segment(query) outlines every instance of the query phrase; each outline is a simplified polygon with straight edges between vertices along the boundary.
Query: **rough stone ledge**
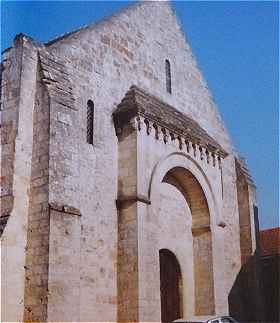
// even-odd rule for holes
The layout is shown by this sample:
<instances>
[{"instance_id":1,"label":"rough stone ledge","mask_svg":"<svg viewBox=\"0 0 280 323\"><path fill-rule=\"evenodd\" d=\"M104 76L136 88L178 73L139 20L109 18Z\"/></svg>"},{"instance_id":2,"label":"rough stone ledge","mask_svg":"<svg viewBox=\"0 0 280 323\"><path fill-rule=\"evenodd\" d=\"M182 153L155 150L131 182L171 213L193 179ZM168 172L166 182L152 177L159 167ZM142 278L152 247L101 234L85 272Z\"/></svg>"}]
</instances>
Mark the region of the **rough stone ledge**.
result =
<instances>
[{"instance_id":1,"label":"rough stone ledge","mask_svg":"<svg viewBox=\"0 0 280 323\"><path fill-rule=\"evenodd\" d=\"M79 209L76 208L72 206L66 205L62 205L55 202L51 203L49 203L49 206L51 210L53 210L64 213L69 214L80 216L82 215Z\"/></svg>"},{"instance_id":2,"label":"rough stone ledge","mask_svg":"<svg viewBox=\"0 0 280 323\"><path fill-rule=\"evenodd\" d=\"M117 200L116 201L117 209L121 209L127 207L132 204L136 202L141 202L150 206L151 202L146 196L140 194L138 195L132 195L124 196L126 195L119 196Z\"/></svg>"}]
</instances>

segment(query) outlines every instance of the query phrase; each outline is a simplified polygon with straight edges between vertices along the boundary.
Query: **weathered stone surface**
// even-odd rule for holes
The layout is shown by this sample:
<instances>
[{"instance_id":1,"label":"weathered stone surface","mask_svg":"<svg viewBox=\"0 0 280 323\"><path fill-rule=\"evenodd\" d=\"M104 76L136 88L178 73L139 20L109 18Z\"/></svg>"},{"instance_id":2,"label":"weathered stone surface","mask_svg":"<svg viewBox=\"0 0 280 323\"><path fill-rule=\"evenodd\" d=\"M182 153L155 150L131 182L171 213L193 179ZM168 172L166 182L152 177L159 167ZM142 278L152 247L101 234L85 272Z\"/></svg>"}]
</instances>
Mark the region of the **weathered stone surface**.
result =
<instances>
[{"instance_id":1,"label":"weathered stone surface","mask_svg":"<svg viewBox=\"0 0 280 323\"><path fill-rule=\"evenodd\" d=\"M1 70L1 214L0 222L2 271L0 280L6 297L1 299L3 321L88 321L143 321L150 322L163 320L161 308L160 250L167 249L177 258L181 270L180 291L182 315L234 313L238 306L236 286L244 262L250 260L256 249L254 210L256 204L255 189L247 169L236 157L236 153L210 92L177 20L168 2L144 2L128 8L117 15L43 45L22 34L17 36L13 47L6 51ZM87 100L94 102L93 144L87 144ZM172 83L172 94L166 91L165 59L170 61ZM255 273L250 283L252 289L257 275L253 265L248 272Z\"/></svg>"}]
</instances>

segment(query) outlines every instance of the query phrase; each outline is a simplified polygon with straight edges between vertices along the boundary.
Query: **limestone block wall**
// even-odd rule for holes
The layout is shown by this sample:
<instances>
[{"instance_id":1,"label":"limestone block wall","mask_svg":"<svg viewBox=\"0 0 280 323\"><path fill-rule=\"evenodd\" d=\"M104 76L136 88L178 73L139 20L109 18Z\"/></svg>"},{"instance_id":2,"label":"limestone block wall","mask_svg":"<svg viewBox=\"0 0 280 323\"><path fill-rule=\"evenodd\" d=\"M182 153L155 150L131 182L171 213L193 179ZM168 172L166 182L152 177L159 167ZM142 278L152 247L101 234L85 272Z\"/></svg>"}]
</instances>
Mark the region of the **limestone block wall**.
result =
<instances>
[{"instance_id":1,"label":"limestone block wall","mask_svg":"<svg viewBox=\"0 0 280 323\"><path fill-rule=\"evenodd\" d=\"M119 138L118 153L119 174L118 183L118 198L117 202L118 212L118 247L117 270L117 291L118 306L117 317L118 321L126 321L137 322L139 318L139 308L138 269L138 207L136 198L137 192L137 176L134 175L137 173L137 133L135 130L135 124L129 124L122 133Z\"/></svg>"},{"instance_id":2,"label":"limestone block wall","mask_svg":"<svg viewBox=\"0 0 280 323\"><path fill-rule=\"evenodd\" d=\"M185 317L194 316L195 312L194 282L193 253L193 240L191 228L192 226L192 219L190 209L181 193L173 186L166 183L162 183L159 188L160 192L160 205L159 212L153 215L156 217L155 221L149 218L151 230L149 240L157 238L157 249L152 252L156 252L161 249L169 249L175 254L181 267L182 276L183 308L183 313ZM154 291L155 296L158 302L160 301L159 294ZM152 223L155 223L157 228L161 230L156 230ZM153 229L158 232L155 236L153 233ZM156 306L160 309L160 303ZM156 256L158 259L158 254Z\"/></svg>"},{"instance_id":3,"label":"limestone block wall","mask_svg":"<svg viewBox=\"0 0 280 323\"><path fill-rule=\"evenodd\" d=\"M4 191L8 189L10 201L8 206L5 193L3 199L1 193L1 211L4 211L4 215L10 212L10 215L1 238L1 319L4 321L20 321L23 319L24 307L24 291L26 270L25 263L25 258L27 242L27 229L29 206L29 197L31 174L32 158L33 136L33 111L35 103L37 60L37 53L33 44L29 43L26 38L20 36L15 39L14 47L7 54L8 66L6 75L4 69L4 83L2 88L3 102L2 118L4 134L1 138L4 142L10 137L7 142L11 144L11 151L8 162L3 155L3 145L1 152L1 176L5 174L9 177L7 182L5 176L1 177L1 186L4 180ZM9 133L5 134L5 126L10 125ZM6 173L6 168L11 170ZM6 63L4 59L4 68Z\"/></svg>"},{"instance_id":4,"label":"limestone block wall","mask_svg":"<svg viewBox=\"0 0 280 323\"><path fill-rule=\"evenodd\" d=\"M129 188L131 180L137 183L137 189L131 192L130 202L138 206L135 210L130 209L130 218L136 217L134 224L137 230L137 234L134 239L138 239L138 247L137 251L138 262L139 304L139 321L151 321L158 320L160 316L159 296L160 292L158 285L159 271L157 241L162 232L156 220L161 206L159 194L159 189L163 182L174 185L187 201L192 213L192 234L193 240L189 246L193 251L194 281L195 286L192 297L196 306L192 307L193 314L202 315L228 312L228 306L226 285L222 283L227 270L224 252L224 232L227 225L223 212L223 177L224 163L228 157L222 160L214 154L209 155L202 147L187 140L183 140L167 129L154 124L140 114L130 119L121 114L123 110L119 109L113 114L119 142L119 168L127 170L121 173L121 185L119 189ZM129 108L127 101L123 101L121 107L128 114L132 114L134 110ZM137 171L134 170L133 163L128 162L134 158L136 145ZM165 234L166 245L172 245L172 240ZM133 132L137 134L136 143L130 144L136 140L132 136ZM163 110L168 108L157 101ZM153 104L151 97L145 104ZM181 251L184 255L185 249L182 243ZM165 224L166 216L160 219ZM118 216L123 220L122 213ZM241 261L239 254L237 260ZM129 126L130 132L126 133ZM177 230L173 233L176 237ZM148 108L144 105L142 109ZM131 279L127 275L127 280ZM207 299L203 298L207 295Z\"/></svg>"},{"instance_id":5,"label":"limestone block wall","mask_svg":"<svg viewBox=\"0 0 280 323\"><path fill-rule=\"evenodd\" d=\"M17 122L18 116L16 106L18 105L19 95L19 70L20 72L19 61L21 58L21 48L16 49L11 49L6 52L1 67L1 216L7 216L11 213L13 202L13 197L12 190L13 182L14 154L15 138L17 130Z\"/></svg>"},{"instance_id":6,"label":"limestone block wall","mask_svg":"<svg viewBox=\"0 0 280 323\"><path fill-rule=\"evenodd\" d=\"M15 140L17 129L17 112L16 108L19 97L18 93L19 81L19 68L16 63L17 51L11 49L6 52L1 67L1 126L0 130L1 142L1 156L0 160L1 170L1 179L0 216L0 235L1 237L5 228L13 206L13 179L14 157ZM2 278L5 271L3 267L3 261L6 257L7 250L5 249L4 244L1 239L0 245L1 257L1 314L5 311L6 305L4 302L6 291L7 280Z\"/></svg>"},{"instance_id":7,"label":"limestone block wall","mask_svg":"<svg viewBox=\"0 0 280 323\"><path fill-rule=\"evenodd\" d=\"M64 212L67 220L72 213L74 220L81 212L71 204L71 198L63 194L64 188L68 188L67 180L73 176L77 176L75 165L67 167L68 159L77 160L77 147L73 141L69 141L65 149L61 150L68 136L70 125L75 125L72 89L68 75L67 68L47 52L43 46L24 35L19 35L15 40L14 47L9 51L8 68L3 74L3 105L1 137L5 154L1 154L1 189L6 194L1 194L1 228L4 232L1 238L1 287L2 295L1 300L3 320L14 321L43 321L51 318L56 321L58 313L63 320L63 312L56 312L59 304L56 297L59 291L54 285L57 279L53 273L55 272L65 284L70 280L74 282L78 276L78 288L80 276L75 271L67 276L60 271L55 257L64 257L65 250L62 236L68 233L59 232L59 217L54 221L50 219L51 212L49 205ZM80 303L66 291L63 299L66 303L71 298L71 307L79 316L79 311L72 306ZM73 251L76 244L75 235L79 241L80 237L73 229L73 239L73 243L65 252ZM79 272L79 261L80 257L79 252L74 258L75 270ZM80 232L82 227L75 219L72 225ZM7 155L7 142L15 147ZM54 247L56 238L62 243ZM70 192L75 192L75 187L71 186ZM7 124L13 127L7 130ZM62 225L65 220L61 218ZM15 138L14 144L11 138Z\"/></svg>"},{"instance_id":8,"label":"limestone block wall","mask_svg":"<svg viewBox=\"0 0 280 323\"><path fill-rule=\"evenodd\" d=\"M193 242L191 229L192 221L190 211L182 194L173 186L164 182L158 187L160 195L160 205L157 212L146 214L148 206L142 204L142 211L139 215L139 224L138 228L139 232L139 289L140 311L139 316L142 321L161 321L160 275L159 252L162 249L167 249L174 253L177 258L181 268L182 276L182 300L183 306L182 311L185 317L194 315L194 305L195 299L194 295Z\"/></svg>"},{"instance_id":9,"label":"limestone block wall","mask_svg":"<svg viewBox=\"0 0 280 323\"><path fill-rule=\"evenodd\" d=\"M80 271L81 275L80 292L80 311L82 320L91 320L100 317L111 321L116 317L117 309L116 299L117 295L117 240L118 220L116 204L118 177L118 145L111 115L132 84L140 86L193 118L231 154L232 146L226 130L189 46L186 42L174 15L168 4L163 2L153 3L149 2L129 8L116 16L48 44L48 50L61 59L73 70L74 90L76 98L75 106L78 112L75 116L76 123L75 132L70 132L67 140L77 139L79 156L79 176L70 178L65 193L72 205L80 205L81 213L81 252ZM221 285L220 290L229 291L240 266L238 215L236 204L235 175L233 159L231 155L224 164L223 172L223 199L220 203L224 220L228 225L226 229L216 228L216 237L221 241L215 249L217 254L224 250L225 257L219 261L224 262L226 274L214 274L218 285L226 284L225 290ZM86 106L89 99L93 100L95 109L94 132L94 145L86 144ZM159 161L156 147L147 145L145 152L138 160L150 159L152 165ZM171 61L172 95L166 92L165 75L165 63L166 57ZM140 170L139 183L150 176L151 172L149 166ZM227 299L224 295L217 298L218 309L224 309ZM71 192L71 186L79 187L79 191ZM69 160L69 167L73 167L77 163ZM221 178L221 173L214 175ZM147 17L154 17L150 21ZM227 229L227 234L222 233Z\"/></svg>"},{"instance_id":10,"label":"limestone block wall","mask_svg":"<svg viewBox=\"0 0 280 323\"><path fill-rule=\"evenodd\" d=\"M50 214L49 252L48 294L47 319L50 322L74 322L80 322L80 268L79 264L80 254L80 240L81 234L80 215L73 212L57 208L58 209L51 209Z\"/></svg>"},{"instance_id":11,"label":"limestone block wall","mask_svg":"<svg viewBox=\"0 0 280 323\"><path fill-rule=\"evenodd\" d=\"M35 102L33 114L33 140L30 183L29 194L30 197L29 202L27 231L27 235L25 270L26 269L24 303L24 320L32 322L37 321L45 321L47 317L48 291L49 244L49 182L49 96L45 85L42 81L42 74L41 67L38 63L37 72Z\"/></svg>"},{"instance_id":12,"label":"limestone block wall","mask_svg":"<svg viewBox=\"0 0 280 323\"><path fill-rule=\"evenodd\" d=\"M151 92L176 108L189 114L196 120L219 142L226 148L231 148L231 141L208 88L189 45L168 2L155 3L149 2L131 6L118 14L63 38L49 42L48 48L58 55L69 61L70 65L78 69L76 73L83 72L83 79L89 82L88 86L78 86L85 96L93 98L100 116L109 118L114 106L120 102L126 92L132 84L138 85L142 88L151 90ZM165 58L170 59L172 79L172 95L166 92L165 75ZM99 139L103 137L103 131L98 131ZM154 18L149 21L149 16Z\"/></svg>"},{"instance_id":13,"label":"limestone block wall","mask_svg":"<svg viewBox=\"0 0 280 323\"><path fill-rule=\"evenodd\" d=\"M2 275L6 281L1 281L3 320L17 321L34 319L56 321L74 320L81 321L115 321L127 316L132 321L160 321L159 273L158 250L170 247L182 264L184 280L184 311L190 315L195 313L193 256L193 243L188 218L177 212L175 218L171 217L175 202L181 205L182 195L162 182L163 176L173 167L184 167L192 172L201 185L208 203L210 217L206 234L211 233L213 264L213 305L216 313L226 313L228 309L228 297L241 267L238 206L235 163L231 141L189 46L168 2L147 2L128 8L118 15L43 46L20 36L11 50L7 52L1 84L2 101L1 132L1 227L9 220L2 237L1 253ZM229 153L220 166L216 159L209 162L196 146L189 148L170 138L166 143L162 132L157 139L153 128L150 134L143 128L140 132L136 124L132 124L122 143L118 140L111 115L133 83L194 119ZM94 103L93 146L86 141L86 124L87 102L90 98ZM172 94L166 92L165 59L171 62ZM180 247L176 242L182 239L186 242L186 249ZM126 276L131 276L130 285L126 285ZM210 248L203 250L209 256Z\"/></svg>"},{"instance_id":14,"label":"limestone block wall","mask_svg":"<svg viewBox=\"0 0 280 323\"><path fill-rule=\"evenodd\" d=\"M223 208L222 192L221 171L218 165L208 164L206 159L201 160L200 154L194 155L193 151L187 152L185 144L180 151L178 142L169 140L169 142L165 144L162 137L157 140L153 132L148 136L144 129L137 133L140 147L138 155L141 162L138 163L138 175L140 173L138 185L138 195L148 196L151 201L151 206L147 206L146 213L142 214L141 223L144 225L139 228L142 237L139 249L142 250L142 258L140 270L140 280L145 281L141 288L150 288L154 290L158 290L156 280L147 278L145 273L149 265L149 257L145 257L145 252L159 252L154 250L154 244L149 238L149 233L154 229L154 236L164 236L166 245L172 246L172 240L162 232L157 224L151 225L154 221L159 221L157 215L158 209L162 208L157 196L158 185L167 171L178 166L185 167L190 170L195 175L202 185L205 194L209 203L212 241L213 254L210 252L210 260L213 256L214 292L214 311L218 313L224 313L228 311L227 298L228 292L224 283L226 269L224 241L227 231L228 224L224 227L227 220L222 212ZM186 288L185 293L192 295L191 302L194 302L194 290ZM194 304L192 309L188 309L187 315L195 314ZM208 179L206 183L201 176L201 169ZM159 313L158 303L153 309L153 313ZM182 254L181 258L183 262L184 247L182 246L180 251ZM144 320L153 320L156 318L144 316ZM159 276L159 272L155 271L151 277ZM211 268L211 261L208 262L205 268ZM164 217L160 220L165 223L167 217ZM198 260L195 256L192 264ZM196 268L202 268L198 262ZM206 303L200 301L197 303L206 305ZM200 170L196 170L196 162ZM236 262L240 258L237 253ZM193 248L190 244L187 248ZM205 250L206 254L210 250ZM186 287L190 283L185 283ZM199 238L197 241L199 247ZM215 204L215 208L211 199ZM201 237L200 234L196 237ZM149 187L151 188L150 194ZM176 234L177 230L173 233Z\"/></svg>"},{"instance_id":15,"label":"limestone block wall","mask_svg":"<svg viewBox=\"0 0 280 323\"><path fill-rule=\"evenodd\" d=\"M73 198L80 190L79 184L75 179L79 178L80 171L79 150L78 143L82 135L77 132L77 111L72 80L72 71L64 61L58 59L52 55L42 46L39 50L39 57L43 76L43 80L49 96L49 137L48 141L49 149L48 183L49 187L48 202L49 206L48 273L48 289L47 320L52 321L66 321L74 320L79 321L80 268L80 236L82 228L80 221L80 199Z\"/></svg>"}]
</instances>

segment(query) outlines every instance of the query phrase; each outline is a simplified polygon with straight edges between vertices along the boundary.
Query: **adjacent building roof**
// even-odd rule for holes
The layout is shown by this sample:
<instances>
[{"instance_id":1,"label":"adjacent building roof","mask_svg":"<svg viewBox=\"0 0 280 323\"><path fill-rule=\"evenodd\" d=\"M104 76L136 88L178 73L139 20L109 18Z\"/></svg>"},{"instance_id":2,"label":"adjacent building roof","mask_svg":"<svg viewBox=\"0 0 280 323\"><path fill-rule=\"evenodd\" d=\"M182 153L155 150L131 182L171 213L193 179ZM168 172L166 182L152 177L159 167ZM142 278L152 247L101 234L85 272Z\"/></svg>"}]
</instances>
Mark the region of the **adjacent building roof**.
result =
<instances>
[{"instance_id":1,"label":"adjacent building roof","mask_svg":"<svg viewBox=\"0 0 280 323\"><path fill-rule=\"evenodd\" d=\"M263 256L273 255L276 254L280 254L280 227L276 227L278 228L267 229L269 230L260 231L260 238L261 252Z\"/></svg>"}]
</instances>

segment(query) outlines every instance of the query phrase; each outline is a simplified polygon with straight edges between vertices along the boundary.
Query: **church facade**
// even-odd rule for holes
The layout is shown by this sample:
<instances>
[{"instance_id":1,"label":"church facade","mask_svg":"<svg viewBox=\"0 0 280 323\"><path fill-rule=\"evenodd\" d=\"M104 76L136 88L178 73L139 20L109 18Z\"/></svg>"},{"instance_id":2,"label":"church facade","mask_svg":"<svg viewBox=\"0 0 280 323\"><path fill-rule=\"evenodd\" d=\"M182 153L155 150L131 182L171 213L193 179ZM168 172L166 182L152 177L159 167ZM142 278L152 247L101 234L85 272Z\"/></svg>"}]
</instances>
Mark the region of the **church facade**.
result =
<instances>
[{"instance_id":1,"label":"church facade","mask_svg":"<svg viewBox=\"0 0 280 323\"><path fill-rule=\"evenodd\" d=\"M230 313L238 318L255 320L260 313L261 303L258 294L256 260L257 240L255 185L245 164L238 156L189 45L169 2L144 2L127 8L117 15L44 44L38 42L23 34L17 36L12 47L4 53L1 77L1 309L2 321L98 322L168 322L181 317L217 315ZM241 277L244 270L249 280Z\"/></svg>"}]
</instances>

